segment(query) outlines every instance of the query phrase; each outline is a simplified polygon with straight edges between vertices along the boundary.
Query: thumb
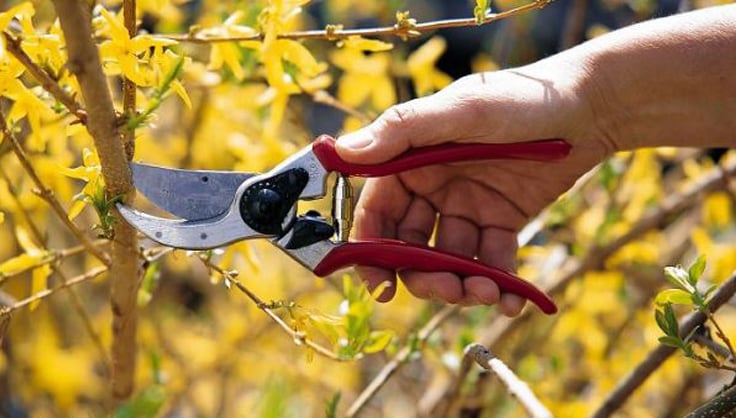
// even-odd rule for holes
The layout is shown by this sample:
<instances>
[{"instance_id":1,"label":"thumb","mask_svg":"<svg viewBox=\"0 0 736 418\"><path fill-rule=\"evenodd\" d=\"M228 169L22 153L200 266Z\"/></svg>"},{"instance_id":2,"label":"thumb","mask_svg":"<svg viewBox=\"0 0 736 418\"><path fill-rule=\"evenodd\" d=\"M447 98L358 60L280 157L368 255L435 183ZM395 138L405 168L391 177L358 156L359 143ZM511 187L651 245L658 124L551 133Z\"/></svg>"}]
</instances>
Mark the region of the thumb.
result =
<instances>
[{"instance_id":1,"label":"thumb","mask_svg":"<svg viewBox=\"0 0 736 418\"><path fill-rule=\"evenodd\" d=\"M454 106L452 99L437 94L423 98L416 99L390 107L373 122L369 125L357 131L345 135L338 138L336 144L336 149L339 156L348 162L366 164L376 164L392 159L412 147L417 147L451 141L457 138L457 132L458 114L461 110Z\"/></svg>"}]
</instances>

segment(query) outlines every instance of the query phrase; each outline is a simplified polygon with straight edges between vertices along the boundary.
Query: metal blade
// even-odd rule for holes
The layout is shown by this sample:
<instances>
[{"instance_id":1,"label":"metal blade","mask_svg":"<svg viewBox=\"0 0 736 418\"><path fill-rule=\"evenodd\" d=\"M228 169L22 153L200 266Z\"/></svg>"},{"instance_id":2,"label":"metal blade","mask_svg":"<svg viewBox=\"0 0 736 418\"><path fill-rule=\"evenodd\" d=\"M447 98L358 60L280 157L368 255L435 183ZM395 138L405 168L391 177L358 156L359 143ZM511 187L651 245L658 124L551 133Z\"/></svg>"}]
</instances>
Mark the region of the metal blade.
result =
<instances>
[{"instance_id":1,"label":"metal blade","mask_svg":"<svg viewBox=\"0 0 736 418\"><path fill-rule=\"evenodd\" d=\"M230 206L236 191L242 182L258 174L241 172L226 171L192 170L175 169L136 163L130 163L135 187L153 203L160 208L165 210L178 217L189 220L198 220L212 218L224 213Z\"/></svg>"},{"instance_id":2,"label":"metal blade","mask_svg":"<svg viewBox=\"0 0 736 418\"><path fill-rule=\"evenodd\" d=\"M230 211L223 215L213 219L199 220L195 221L160 218L146 214L121 204L117 204L118 211L128 223L154 241L167 246L184 249L199 250L221 247L236 241L248 238L256 238L265 236L248 227L242 220L236 211Z\"/></svg>"}]
</instances>

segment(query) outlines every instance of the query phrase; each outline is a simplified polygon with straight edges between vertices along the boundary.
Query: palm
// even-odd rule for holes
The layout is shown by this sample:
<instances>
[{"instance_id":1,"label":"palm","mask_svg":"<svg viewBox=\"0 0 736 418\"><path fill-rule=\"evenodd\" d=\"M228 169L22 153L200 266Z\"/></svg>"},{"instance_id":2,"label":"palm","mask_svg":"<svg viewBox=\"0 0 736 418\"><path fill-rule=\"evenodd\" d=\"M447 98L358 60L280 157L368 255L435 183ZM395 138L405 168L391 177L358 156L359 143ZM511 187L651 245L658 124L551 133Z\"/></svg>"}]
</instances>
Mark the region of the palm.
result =
<instances>
[{"instance_id":1,"label":"palm","mask_svg":"<svg viewBox=\"0 0 736 418\"><path fill-rule=\"evenodd\" d=\"M586 85L567 81L577 79L568 73L570 67L547 61L515 70L473 75L459 80L435 95L401 104L388 110L372 124L338 145L342 157L356 163L379 164L409 149L452 142L467 143L500 143L562 138L572 145L572 153L561 161L543 162L512 160L496 160L433 166L368 181L356 210L355 238L384 237L425 244L434 234L434 245L438 248L476 258L484 263L513 270L517 246L516 233L533 216L571 186L575 180L613 150L613 145L592 122L596 113L587 99ZM459 277L450 273L401 272L400 277L415 296L465 304L493 304L499 302L504 313L514 316L523 306L522 298L508 294L501 295L497 285L485 277ZM358 271L372 289L384 281L395 282L395 273L373 268L362 268ZM393 295L394 287L383 292L379 300L389 300ZM343 146L351 140L357 147Z\"/></svg>"},{"instance_id":2,"label":"palm","mask_svg":"<svg viewBox=\"0 0 736 418\"><path fill-rule=\"evenodd\" d=\"M394 238L414 243L427 244L435 231L434 245L438 248L476 258L485 263L513 270L516 251L516 233L528 220L570 187L577 178L591 167L597 159L586 153L574 152L561 162L542 162L501 160L431 166L367 182L359 203L355 238L379 237ZM440 299L448 302L465 304L494 303L507 298L507 312L513 313L521 307L521 300L499 294L497 287L484 278L471 277L463 280L450 273L401 272L400 276L411 292L419 297ZM372 287L393 278L393 273L364 267L360 273ZM382 299L390 299L392 292L387 292Z\"/></svg>"}]
</instances>

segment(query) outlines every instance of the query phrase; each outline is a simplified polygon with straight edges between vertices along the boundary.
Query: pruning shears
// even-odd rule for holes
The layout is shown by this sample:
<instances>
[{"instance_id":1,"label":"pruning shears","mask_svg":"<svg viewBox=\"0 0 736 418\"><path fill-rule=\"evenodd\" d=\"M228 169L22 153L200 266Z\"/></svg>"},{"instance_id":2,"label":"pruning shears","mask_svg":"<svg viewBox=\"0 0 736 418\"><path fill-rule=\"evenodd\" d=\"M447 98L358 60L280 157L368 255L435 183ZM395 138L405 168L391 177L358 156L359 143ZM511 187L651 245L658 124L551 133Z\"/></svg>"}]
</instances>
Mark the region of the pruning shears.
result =
<instances>
[{"instance_id":1,"label":"pruning shears","mask_svg":"<svg viewBox=\"0 0 736 418\"><path fill-rule=\"evenodd\" d=\"M557 139L505 144L465 144L453 143L414 148L389 161L376 165L354 164L341 159L335 149L335 139L323 134L310 144L264 174L227 171L183 170L136 163L130 163L135 187L154 204L180 219L171 219L154 216L119 203L118 209L127 222L151 239L163 245L182 249L199 250L221 247L240 240L258 238L268 239L276 246L318 276L326 276L337 270L356 265L378 267L394 271L409 270L430 272L439 271L452 272L462 277L483 276L492 279L502 291L516 294L533 301L544 313L551 314L558 310L550 297L532 285L508 271L484 264L474 259L426 246L386 239L348 240L352 217L352 189L347 176L379 177L429 165L464 161L494 159L515 159L550 161L564 158L572 147L565 141ZM331 172L338 173L333 189L332 222L318 212L297 213L297 201L323 198L327 193L327 179Z\"/></svg>"}]
</instances>

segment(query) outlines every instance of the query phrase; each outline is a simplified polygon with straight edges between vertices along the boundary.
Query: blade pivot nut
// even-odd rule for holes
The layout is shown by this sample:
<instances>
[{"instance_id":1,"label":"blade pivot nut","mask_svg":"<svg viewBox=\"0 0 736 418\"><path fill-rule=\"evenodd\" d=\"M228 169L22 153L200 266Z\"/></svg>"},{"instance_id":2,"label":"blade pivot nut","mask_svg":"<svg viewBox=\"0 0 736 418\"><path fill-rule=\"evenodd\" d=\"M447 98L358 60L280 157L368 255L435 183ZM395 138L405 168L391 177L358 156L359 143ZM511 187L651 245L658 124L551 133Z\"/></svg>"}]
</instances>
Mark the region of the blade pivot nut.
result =
<instances>
[{"instance_id":1,"label":"blade pivot nut","mask_svg":"<svg viewBox=\"0 0 736 418\"><path fill-rule=\"evenodd\" d=\"M244 222L254 230L263 234L280 235L284 234L284 222L290 210L297 202L301 192L307 184L309 180L308 172L301 168L295 168L269 178L253 183L243 193L239 205L241 216Z\"/></svg>"}]
</instances>

